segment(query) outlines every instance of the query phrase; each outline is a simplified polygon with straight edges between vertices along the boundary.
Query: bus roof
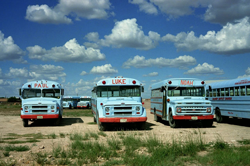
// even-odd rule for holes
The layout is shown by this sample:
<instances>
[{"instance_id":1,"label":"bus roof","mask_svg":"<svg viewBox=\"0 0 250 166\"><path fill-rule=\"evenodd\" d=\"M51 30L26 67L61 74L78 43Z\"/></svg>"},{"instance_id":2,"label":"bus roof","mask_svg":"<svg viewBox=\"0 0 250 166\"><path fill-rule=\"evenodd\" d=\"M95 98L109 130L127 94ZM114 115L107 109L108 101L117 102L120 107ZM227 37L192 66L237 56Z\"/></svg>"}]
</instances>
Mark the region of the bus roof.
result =
<instances>
[{"instance_id":1,"label":"bus roof","mask_svg":"<svg viewBox=\"0 0 250 166\"><path fill-rule=\"evenodd\" d=\"M79 96L65 96L62 98L70 98L77 99L81 97Z\"/></svg>"},{"instance_id":2,"label":"bus roof","mask_svg":"<svg viewBox=\"0 0 250 166\"><path fill-rule=\"evenodd\" d=\"M209 85L213 88L221 88L228 87L241 86L250 85L250 77L246 77L244 78L240 78L224 81L218 82L207 84Z\"/></svg>"},{"instance_id":3,"label":"bus roof","mask_svg":"<svg viewBox=\"0 0 250 166\"><path fill-rule=\"evenodd\" d=\"M61 89L62 88L61 84L57 83L59 82L44 80L39 80L37 81L33 81L25 83L22 87L23 88L29 88L44 89L50 89L54 88L59 89L57 88Z\"/></svg>"},{"instance_id":4,"label":"bus roof","mask_svg":"<svg viewBox=\"0 0 250 166\"><path fill-rule=\"evenodd\" d=\"M82 96L79 98L91 98L91 96Z\"/></svg>"},{"instance_id":5,"label":"bus roof","mask_svg":"<svg viewBox=\"0 0 250 166\"><path fill-rule=\"evenodd\" d=\"M136 85L140 86L142 85L141 82L135 79L131 78L123 78L120 77L116 78L109 78L103 79L97 82L96 86L117 86L124 85L122 86L126 85L124 86L129 85Z\"/></svg>"},{"instance_id":6,"label":"bus roof","mask_svg":"<svg viewBox=\"0 0 250 166\"><path fill-rule=\"evenodd\" d=\"M151 89L157 89L167 85L170 86L184 86L182 87L191 86L203 86L205 85L205 81L201 80L202 79L192 78L170 78L165 80L152 84Z\"/></svg>"}]
</instances>

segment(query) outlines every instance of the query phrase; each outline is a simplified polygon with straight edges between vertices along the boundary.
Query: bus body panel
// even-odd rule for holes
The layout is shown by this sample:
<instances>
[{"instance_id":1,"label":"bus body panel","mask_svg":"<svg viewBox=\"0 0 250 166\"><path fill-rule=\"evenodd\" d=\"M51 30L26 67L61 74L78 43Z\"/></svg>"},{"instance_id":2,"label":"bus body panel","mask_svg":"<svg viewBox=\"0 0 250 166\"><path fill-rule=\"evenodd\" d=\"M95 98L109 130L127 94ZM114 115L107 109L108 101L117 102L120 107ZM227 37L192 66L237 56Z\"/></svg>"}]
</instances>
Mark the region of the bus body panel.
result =
<instances>
[{"instance_id":1,"label":"bus body panel","mask_svg":"<svg viewBox=\"0 0 250 166\"><path fill-rule=\"evenodd\" d=\"M214 113L212 107L211 102L205 99L205 82L199 79L191 78L170 78L172 79L167 79L157 83L153 84L151 88L151 106L150 113L156 116L161 118L161 119L169 121L169 112L171 111L173 119L176 120L213 120Z\"/></svg>"},{"instance_id":2,"label":"bus body panel","mask_svg":"<svg viewBox=\"0 0 250 166\"><path fill-rule=\"evenodd\" d=\"M213 83L210 83L210 84L206 86L207 96L207 98L211 101L215 111L219 110L222 117L223 116L228 117L245 118L250 119L250 76L245 78L234 79L230 80ZM209 86L210 86L212 91L209 91Z\"/></svg>"},{"instance_id":3,"label":"bus body panel","mask_svg":"<svg viewBox=\"0 0 250 166\"><path fill-rule=\"evenodd\" d=\"M39 81L34 81L26 83L21 87L20 92L20 97L22 102L21 113L21 119L33 120L38 119L51 119L61 118L63 113L62 101L63 95L63 91L61 86L58 82L41 80Z\"/></svg>"}]
</instances>

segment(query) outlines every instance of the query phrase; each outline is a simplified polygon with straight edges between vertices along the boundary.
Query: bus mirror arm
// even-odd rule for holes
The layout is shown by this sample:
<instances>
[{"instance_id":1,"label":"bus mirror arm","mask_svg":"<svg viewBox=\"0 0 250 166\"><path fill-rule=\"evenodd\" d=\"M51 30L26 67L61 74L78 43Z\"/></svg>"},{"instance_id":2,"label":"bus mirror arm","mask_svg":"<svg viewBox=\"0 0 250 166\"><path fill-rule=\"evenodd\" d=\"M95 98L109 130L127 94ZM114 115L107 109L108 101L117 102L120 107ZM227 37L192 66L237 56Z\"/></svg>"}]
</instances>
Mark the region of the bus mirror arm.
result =
<instances>
[{"instance_id":1,"label":"bus mirror arm","mask_svg":"<svg viewBox=\"0 0 250 166\"><path fill-rule=\"evenodd\" d=\"M209 91L211 92L212 91L212 87L209 85Z\"/></svg>"},{"instance_id":2,"label":"bus mirror arm","mask_svg":"<svg viewBox=\"0 0 250 166\"><path fill-rule=\"evenodd\" d=\"M160 89L160 92L163 92L165 88L166 91L166 89L163 85Z\"/></svg>"},{"instance_id":3,"label":"bus mirror arm","mask_svg":"<svg viewBox=\"0 0 250 166\"><path fill-rule=\"evenodd\" d=\"M21 89L19 89L19 96L21 96Z\"/></svg>"},{"instance_id":4,"label":"bus mirror arm","mask_svg":"<svg viewBox=\"0 0 250 166\"><path fill-rule=\"evenodd\" d=\"M61 90L61 95L64 95L64 89Z\"/></svg>"}]
</instances>

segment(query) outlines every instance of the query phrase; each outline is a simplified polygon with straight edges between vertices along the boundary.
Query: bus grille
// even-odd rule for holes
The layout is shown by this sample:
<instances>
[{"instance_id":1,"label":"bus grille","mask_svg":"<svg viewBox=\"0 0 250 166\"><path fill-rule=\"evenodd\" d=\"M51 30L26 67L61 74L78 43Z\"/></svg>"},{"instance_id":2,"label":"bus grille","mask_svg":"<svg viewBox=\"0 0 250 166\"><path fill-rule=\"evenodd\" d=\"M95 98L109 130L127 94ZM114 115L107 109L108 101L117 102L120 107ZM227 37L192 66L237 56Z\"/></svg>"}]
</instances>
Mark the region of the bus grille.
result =
<instances>
[{"instance_id":1,"label":"bus grille","mask_svg":"<svg viewBox=\"0 0 250 166\"><path fill-rule=\"evenodd\" d=\"M32 106L32 108L47 108L49 106Z\"/></svg>"},{"instance_id":2,"label":"bus grille","mask_svg":"<svg viewBox=\"0 0 250 166\"><path fill-rule=\"evenodd\" d=\"M47 110L32 110L32 112L47 112Z\"/></svg>"},{"instance_id":3,"label":"bus grille","mask_svg":"<svg viewBox=\"0 0 250 166\"><path fill-rule=\"evenodd\" d=\"M114 107L114 110L132 110L132 107Z\"/></svg>"},{"instance_id":4,"label":"bus grille","mask_svg":"<svg viewBox=\"0 0 250 166\"><path fill-rule=\"evenodd\" d=\"M114 112L114 115L132 115L132 112Z\"/></svg>"}]
</instances>

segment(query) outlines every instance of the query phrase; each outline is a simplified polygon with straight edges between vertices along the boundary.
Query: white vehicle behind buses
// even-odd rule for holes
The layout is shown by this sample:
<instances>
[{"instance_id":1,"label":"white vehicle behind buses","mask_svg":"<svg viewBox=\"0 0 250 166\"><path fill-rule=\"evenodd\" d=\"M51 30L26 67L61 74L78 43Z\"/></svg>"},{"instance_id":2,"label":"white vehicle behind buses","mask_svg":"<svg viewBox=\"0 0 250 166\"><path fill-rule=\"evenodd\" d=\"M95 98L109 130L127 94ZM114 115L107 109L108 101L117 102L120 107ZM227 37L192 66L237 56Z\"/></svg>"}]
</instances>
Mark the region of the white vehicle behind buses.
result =
<instances>
[{"instance_id":1,"label":"white vehicle behind buses","mask_svg":"<svg viewBox=\"0 0 250 166\"><path fill-rule=\"evenodd\" d=\"M247 78L242 78L230 80L219 82L212 83L207 86L207 95L208 99L212 102L213 107L215 111L216 119L216 121L220 123L221 122L225 121L230 117L248 119L250 119L250 77L245 77Z\"/></svg>"},{"instance_id":2,"label":"white vehicle behind buses","mask_svg":"<svg viewBox=\"0 0 250 166\"><path fill-rule=\"evenodd\" d=\"M59 124L62 117L63 111L62 102L64 91L59 83L52 81L38 80L40 81L35 81L26 83L23 85L19 91L20 97L22 102L21 113L21 119L23 119L23 126L26 127L28 126L28 120L33 121L39 119L53 119L55 120L55 124L58 125Z\"/></svg>"},{"instance_id":3,"label":"white vehicle behind buses","mask_svg":"<svg viewBox=\"0 0 250 166\"><path fill-rule=\"evenodd\" d=\"M214 115L213 108L210 101L205 100L205 83L203 80L192 78L170 78L172 79L167 79L163 81L153 84L151 88L151 114L154 114L154 120L156 121L165 120L169 122L170 127L174 128L178 127L183 120L200 120L205 127L211 127L213 123L213 119Z\"/></svg>"},{"instance_id":4,"label":"white vehicle behind buses","mask_svg":"<svg viewBox=\"0 0 250 166\"><path fill-rule=\"evenodd\" d=\"M143 87L141 83L137 80L132 78L124 78L121 77L117 78L109 78L100 80L94 87L92 91L92 110L94 117L94 121L97 122L100 131L106 130L108 126L112 123L135 123L139 129L144 129L147 118L146 113L146 109L142 105L142 101L141 92L143 92Z\"/></svg>"},{"instance_id":5,"label":"white vehicle behind buses","mask_svg":"<svg viewBox=\"0 0 250 166\"><path fill-rule=\"evenodd\" d=\"M82 96L81 95L80 100L77 104L77 108L91 108L91 96Z\"/></svg>"}]
</instances>

